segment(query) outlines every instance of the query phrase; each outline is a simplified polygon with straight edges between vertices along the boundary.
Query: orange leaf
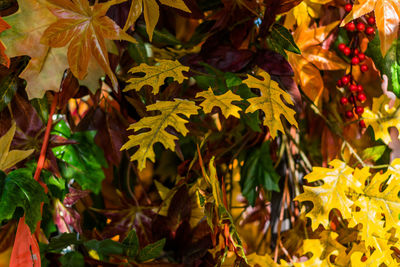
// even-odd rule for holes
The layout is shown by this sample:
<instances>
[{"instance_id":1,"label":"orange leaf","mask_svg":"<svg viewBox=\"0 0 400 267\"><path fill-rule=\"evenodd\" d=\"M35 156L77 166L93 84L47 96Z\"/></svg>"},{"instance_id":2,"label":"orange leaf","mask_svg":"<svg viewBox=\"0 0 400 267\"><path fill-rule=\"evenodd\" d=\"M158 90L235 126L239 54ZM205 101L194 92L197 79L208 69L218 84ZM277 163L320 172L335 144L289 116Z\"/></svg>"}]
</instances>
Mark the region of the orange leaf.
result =
<instances>
[{"instance_id":1,"label":"orange leaf","mask_svg":"<svg viewBox=\"0 0 400 267\"><path fill-rule=\"evenodd\" d=\"M121 2L122 1L111 1L99 4L96 2L93 6L89 6L89 2L85 0L74 1L64 0L47 0L51 5L49 8L53 14L59 18L56 22L50 25L45 31L41 39L41 42L52 47L63 47L69 44L67 53L69 66L74 76L82 80L86 76L90 58L93 56L111 80L113 88L117 90L118 86L118 82L116 77L109 65L109 60L106 45L106 39L113 40L126 40L132 42L136 42L132 37L127 34L112 20L105 15L111 5Z\"/></svg>"},{"instance_id":2,"label":"orange leaf","mask_svg":"<svg viewBox=\"0 0 400 267\"><path fill-rule=\"evenodd\" d=\"M28 226L25 222L25 217L21 217L19 221L15 240L11 256L10 263L9 267L33 266L41 266L40 252L38 244L36 239L34 235L32 235Z\"/></svg>"},{"instance_id":3,"label":"orange leaf","mask_svg":"<svg viewBox=\"0 0 400 267\"><path fill-rule=\"evenodd\" d=\"M324 49L320 46L313 46L311 47L306 49L302 51L302 56L304 57L310 62L314 65L320 70L339 70L344 69L348 66L347 65L344 61L333 52L329 50L325 49Z\"/></svg>"},{"instance_id":4,"label":"orange leaf","mask_svg":"<svg viewBox=\"0 0 400 267\"><path fill-rule=\"evenodd\" d=\"M397 39L398 35L400 16L400 9L399 2L391 0L378 0L375 9L376 23L379 33L381 48L382 55L385 56L391 45L393 41Z\"/></svg>"}]
</instances>

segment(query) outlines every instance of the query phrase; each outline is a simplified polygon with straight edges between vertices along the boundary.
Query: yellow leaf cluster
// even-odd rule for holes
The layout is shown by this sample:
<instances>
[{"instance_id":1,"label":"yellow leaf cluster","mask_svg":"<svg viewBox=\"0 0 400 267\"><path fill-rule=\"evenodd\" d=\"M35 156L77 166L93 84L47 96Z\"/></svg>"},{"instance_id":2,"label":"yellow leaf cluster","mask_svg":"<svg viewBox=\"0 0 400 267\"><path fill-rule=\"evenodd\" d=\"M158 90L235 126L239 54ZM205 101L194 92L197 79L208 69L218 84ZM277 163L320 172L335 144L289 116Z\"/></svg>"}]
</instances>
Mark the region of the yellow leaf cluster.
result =
<instances>
[{"instance_id":1,"label":"yellow leaf cluster","mask_svg":"<svg viewBox=\"0 0 400 267\"><path fill-rule=\"evenodd\" d=\"M144 72L146 76L138 78L132 78L128 80L129 83L123 91L129 91L133 89L138 91L145 85L149 85L153 87L153 94L157 94L159 91L159 87L164 84L165 78L172 77L180 83L185 79L182 73L184 71L188 71L189 67L184 66L180 64L176 59L175 61L169 60L159 60L157 65L154 66L150 66L144 63L143 63L136 67L131 68L129 72L132 73Z\"/></svg>"},{"instance_id":2,"label":"yellow leaf cluster","mask_svg":"<svg viewBox=\"0 0 400 267\"><path fill-rule=\"evenodd\" d=\"M147 106L147 111L158 111L162 113L160 115L145 117L130 126L128 130L132 129L136 132L141 131L138 134L129 136L129 141L122 146L121 150L128 149L139 146L139 149L132 155L131 160L134 161L138 160L138 167L140 171L146 167L146 160L149 159L154 162L155 160L155 155L153 145L158 142L164 145L165 148L175 151L175 141L179 138L166 130L168 126L172 127L179 133L185 136L189 132L185 126L185 124L189 121L178 115L181 114L189 118L190 116L198 113L199 106L198 108L193 101L174 99L174 101L160 101L154 104ZM142 133L143 129L148 131Z\"/></svg>"},{"instance_id":3,"label":"yellow leaf cluster","mask_svg":"<svg viewBox=\"0 0 400 267\"><path fill-rule=\"evenodd\" d=\"M298 127L297 123L294 117L295 111L284 103L281 98L282 97L288 104L293 105L293 102L289 94L284 91L279 87L278 83L272 80L268 73L263 71L259 74L264 80L260 80L250 75L249 74L247 79L243 81L249 88L256 88L260 90L260 96L247 99L250 105L245 112L254 112L260 109L264 114L264 119L263 124L269 128L270 134L274 139L277 135L277 131L285 132L281 120L281 115L283 115L288 121L291 124Z\"/></svg>"},{"instance_id":4,"label":"yellow leaf cluster","mask_svg":"<svg viewBox=\"0 0 400 267\"><path fill-rule=\"evenodd\" d=\"M333 168L314 168L312 172L304 178L310 183L317 182L322 185L304 187L304 193L300 194L295 200L302 202L310 200L313 204L313 208L305 215L311 219L312 230L315 230L321 223L327 230L329 227L329 214L333 209L337 209L340 213L349 223L348 227L356 227L359 229L359 236L367 248L373 248L376 250L366 252L367 262L374 262L378 267L380 263L384 263L388 266L394 266L395 260L390 256L393 252L390 247L399 245L398 239L400 235L400 199L399 195L400 191L400 159L395 159L388 168L386 172L371 175L368 168L358 169L352 169L339 160L334 160L330 164ZM351 262L360 262L360 254L351 255Z\"/></svg>"},{"instance_id":5,"label":"yellow leaf cluster","mask_svg":"<svg viewBox=\"0 0 400 267\"><path fill-rule=\"evenodd\" d=\"M34 149L26 150L9 150L12 141L16 130L16 126L14 122L11 127L7 132L7 133L0 138L0 170L4 171L7 169L12 167L17 163L23 160L33 153Z\"/></svg>"},{"instance_id":6,"label":"yellow leaf cluster","mask_svg":"<svg viewBox=\"0 0 400 267\"><path fill-rule=\"evenodd\" d=\"M363 115L363 118L367 126L371 126L373 128L376 140L380 139L387 144L391 143L391 138L389 132L389 128L393 127L397 128L400 133L400 100L396 98L393 106L391 108L389 104L390 98L384 94L377 98L373 98L372 110L367 107Z\"/></svg>"}]
</instances>

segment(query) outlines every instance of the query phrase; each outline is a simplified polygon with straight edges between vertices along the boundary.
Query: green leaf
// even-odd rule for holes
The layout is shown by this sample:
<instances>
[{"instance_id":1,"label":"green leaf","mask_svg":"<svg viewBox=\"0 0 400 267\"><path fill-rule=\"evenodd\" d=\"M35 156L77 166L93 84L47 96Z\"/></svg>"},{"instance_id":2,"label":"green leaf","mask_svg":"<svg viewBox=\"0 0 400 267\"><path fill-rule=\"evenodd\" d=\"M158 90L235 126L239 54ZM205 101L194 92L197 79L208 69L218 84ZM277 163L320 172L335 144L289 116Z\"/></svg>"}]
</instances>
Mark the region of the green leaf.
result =
<instances>
[{"instance_id":1,"label":"green leaf","mask_svg":"<svg viewBox=\"0 0 400 267\"><path fill-rule=\"evenodd\" d=\"M95 250L99 255L101 260L102 259L103 259L109 255L122 255L124 251L123 252L124 247L123 244L114 241L110 239L100 240L91 240L84 243L85 247Z\"/></svg>"},{"instance_id":2,"label":"green leaf","mask_svg":"<svg viewBox=\"0 0 400 267\"><path fill-rule=\"evenodd\" d=\"M296 44L290 31L281 25L279 24L274 24L272 27L270 35L267 40L271 46L272 45L280 54L282 51L282 49L299 54L301 53L300 50Z\"/></svg>"},{"instance_id":3,"label":"green leaf","mask_svg":"<svg viewBox=\"0 0 400 267\"><path fill-rule=\"evenodd\" d=\"M275 191L279 192L279 188L278 184L280 177L276 172L273 166L272 160L270 156L269 147L269 142L264 142L260 148L255 149L247 154L245 158L243 167L241 169L241 179L240 183L242 188L242 192L252 206L254 206L258 191L256 187L262 186L265 190L270 191Z\"/></svg>"},{"instance_id":4,"label":"green leaf","mask_svg":"<svg viewBox=\"0 0 400 267\"><path fill-rule=\"evenodd\" d=\"M131 258L135 258L137 255L139 251L139 241L135 230L134 229L130 231L127 236L123 241L122 243L125 247L126 251L126 255Z\"/></svg>"},{"instance_id":5,"label":"green leaf","mask_svg":"<svg viewBox=\"0 0 400 267\"><path fill-rule=\"evenodd\" d=\"M143 262L160 257L161 254L163 250L166 240L164 237L163 239L159 240L154 243L148 245L141 250L137 258L137 259L139 262Z\"/></svg>"},{"instance_id":6,"label":"green leaf","mask_svg":"<svg viewBox=\"0 0 400 267\"><path fill-rule=\"evenodd\" d=\"M57 125L56 130L58 134L62 133L63 136L78 142L77 144L66 145L53 148L53 151L57 158L63 161L59 165L62 176L68 179L74 179L81 185L84 190L88 189L97 194L101 191L101 182L105 177L102 168L107 166L107 164L102 150L95 144L94 139L96 132L92 131L78 132L68 136L70 130L64 126L65 122L60 125Z\"/></svg>"},{"instance_id":7,"label":"green leaf","mask_svg":"<svg viewBox=\"0 0 400 267\"><path fill-rule=\"evenodd\" d=\"M371 160L376 161L381 158L384 153L386 149L386 146L384 145L380 145L376 146L365 148L362 154L362 159L365 160Z\"/></svg>"},{"instance_id":8,"label":"green leaf","mask_svg":"<svg viewBox=\"0 0 400 267\"><path fill-rule=\"evenodd\" d=\"M172 46L179 45L182 43L178 40L177 40L175 36L171 34L168 30L164 29L158 30L159 29L154 29L154 30L151 43L161 45L170 45ZM143 24L137 23L135 29L139 34L148 38L148 35L146 31L146 26Z\"/></svg>"},{"instance_id":9,"label":"green leaf","mask_svg":"<svg viewBox=\"0 0 400 267\"><path fill-rule=\"evenodd\" d=\"M2 172L0 172L0 220L7 220L11 219L17 207L23 208L25 212L25 219L32 232L34 232L38 221L42 219L40 207L42 202L47 202L47 197L41 185L33 179L32 174L28 169L19 169L9 173L7 176Z\"/></svg>"},{"instance_id":10,"label":"green leaf","mask_svg":"<svg viewBox=\"0 0 400 267\"><path fill-rule=\"evenodd\" d=\"M48 251L52 251L57 250L55 251L61 250L71 245L77 245L82 243L82 241L80 240L78 240L78 234L74 233L64 233L60 235L52 238L51 238L50 242L47 248Z\"/></svg>"},{"instance_id":11,"label":"green leaf","mask_svg":"<svg viewBox=\"0 0 400 267\"><path fill-rule=\"evenodd\" d=\"M143 43L129 43L128 46L128 52L132 59L138 64L144 63L149 64L148 59L146 48L146 45Z\"/></svg>"},{"instance_id":12,"label":"green leaf","mask_svg":"<svg viewBox=\"0 0 400 267\"><path fill-rule=\"evenodd\" d=\"M83 267L85 266L84 259L83 255L78 252L72 251L74 252L70 252L60 257L59 260L61 264L61 266L66 267Z\"/></svg>"},{"instance_id":13,"label":"green leaf","mask_svg":"<svg viewBox=\"0 0 400 267\"><path fill-rule=\"evenodd\" d=\"M400 97L400 44L399 40L394 41L392 45L385 56L385 57L382 56L380 48L380 43L379 36L380 35L376 34L374 39L369 42L367 52L366 50L366 55L372 58L374 62L376 67L380 70L381 74L385 74L388 78L388 91L391 91L395 93L397 97Z\"/></svg>"},{"instance_id":14,"label":"green leaf","mask_svg":"<svg viewBox=\"0 0 400 267\"><path fill-rule=\"evenodd\" d=\"M231 87L238 86L242 84L242 80L233 73L230 72L226 72L224 75L224 76L226 83L227 87Z\"/></svg>"},{"instance_id":15,"label":"green leaf","mask_svg":"<svg viewBox=\"0 0 400 267\"><path fill-rule=\"evenodd\" d=\"M36 110L38 114L43 122L47 122L49 114L49 112L47 96L42 97L44 98L35 98L30 101L32 105Z\"/></svg>"}]
</instances>

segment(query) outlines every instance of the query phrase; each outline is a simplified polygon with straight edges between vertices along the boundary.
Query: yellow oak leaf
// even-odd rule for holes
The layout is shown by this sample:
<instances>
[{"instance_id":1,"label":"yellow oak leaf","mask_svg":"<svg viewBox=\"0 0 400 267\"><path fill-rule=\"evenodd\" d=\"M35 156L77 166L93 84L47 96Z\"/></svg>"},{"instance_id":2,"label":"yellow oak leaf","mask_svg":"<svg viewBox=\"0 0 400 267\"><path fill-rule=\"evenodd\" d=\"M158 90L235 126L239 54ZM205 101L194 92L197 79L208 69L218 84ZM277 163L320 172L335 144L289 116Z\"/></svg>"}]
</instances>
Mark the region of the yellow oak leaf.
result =
<instances>
[{"instance_id":1,"label":"yellow oak leaf","mask_svg":"<svg viewBox=\"0 0 400 267\"><path fill-rule=\"evenodd\" d=\"M134 89L138 91L145 85L149 85L153 87L153 94L157 94L159 91L159 87L164 84L165 78L172 77L180 83L185 79L182 73L184 71L188 71L189 67L184 66L180 64L176 59L175 61L169 60L159 60L157 65L153 66L150 66L144 63L143 63L138 66L131 68L129 72L132 73L144 72L146 76L138 78L132 78L128 80L129 83L124 90L124 92Z\"/></svg>"},{"instance_id":2,"label":"yellow oak leaf","mask_svg":"<svg viewBox=\"0 0 400 267\"><path fill-rule=\"evenodd\" d=\"M56 19L42 1L32 0L26 0L22 1L18 1L19 7L18 13L3 18L12 28L1 33L1 40L7 48L5 52L8 57L27 55L31 57L31 59L24 71L18 76L28 81L26 89L29 98L42 98L46 90L58 91L65 69L68 68L66 52L63 48L51 48L48 46L40 43L40 39L46 27L53 23Z\"/></svg>"},{"instance_id":3,"label":"yellow oak leaf","mask_svg":"<svg viewBox=\"0 0 400 267\"><path fill-rule=\"evenodd\" d=\"M307 239L303 241L303 249L304 253L309 252L313 254L311 258L304 262L298 263L294 263L294 267L319 266L336 266L330 262L330 255L340 255L345 253L346 248L337 241L338 234L334 232L330 231L323 231L320 235L320 239Z\"/></svg>"},{"instance_id":4,"label":"yellow oak leaf","mask_svg":"<svg viewBox=\"0 0 400 267\"><path fill-rule=\"evenodd\" d=\"M146 31L149 37L150 41L152 40L153 33L158 21L159 17L159 7L156 0L133 0L131 5L126 23L124 27L124 32L130 27L134 25L136 21L143 12L146 25ZM186 5L183 0L160 0L161 4L181 10L186 12L191 13L191 12Z\"/></svg>"},{"instance_id":5,"label":"yellow oak leaf","mask_svg":"<svg viewBox=\"0 0 400 267\"><path fill-rule=\"evenodd\" d=\"M397 40L398 36L400 17L400 6L398 0L359 0L355 2L355 3L351 12L346 16L341 25L342 27L349 22L363 16L364 15L373 11L375 15L376 19L376 24L379 34L382 54L384 57L392 44L394 40Z\"/></svg>"},{"instance_id":6,"label":"yellow oak leaf","mask_svg":"<svg viewBox=\"0 0 400 267\"><path fill-rule=\"evenodd\" d=\"M16 130L16 126L14 122L11 127L0 139L0 170L4 171L7 169L12 167L17 163L23 160L33 153L34 149L26 150L9 150L12 141Z\"/></svg>"},{"instance_id":7,"label":"yellow oak leaf","mask_svg":"<svg viewBox=\"0 0 400 267\"><path fill-rule=\"evenodd\" d=\"M188 121L177 114L182 114L187 117L197 114L199 107L196 106L194 102L186 100L174 99L174 101L160 101L154 104L147 106L147 111L158 111L162 114L142 118L141 120L135 123L131 124L128 130L132 129L136 132L141 130L139 134L129 136L129 141L124 144L121 148L121 150L128 149L139 146L138 150L131 156L131 161L138 161L138 167L140 171L146 167L146 160L148 159L154 162L155 160L155 153L153 147L154 144L159 142L167 149L175 151L175 140L178 140L178 137L165 130L168 126L173 127L176 131L184 136L189 132L185 125ZM146 129L149 131L141 132Z\"/></svg>"},{"instance_id":8,"label":"yellow oak leaf","mask_svg":"<svg viewBox=\"0 0 400 267\"><path fill-rule=\"evenodd\" d=\"M305 176L304 178L309 183L321 180L325 183L319 186L304 186L304 193L299 195L294 199L300 202L309 201L313 202L313 208L305 215L311 219L311 226L313 230L316 230L320 223L322 225L327 229L329 225L329 214L332 209L339 209L344 219L348 219L352 218L352 212L351 207L353 202L348 195L351 191L360 192L361 183L352 177L354 169L349 167L343 162L339 160L332 160L329 165L334 168L330 168L314 167L312 172Z\"/></svg>"},{"instance_id":9,"label":"yellow oak leaf","mask_svg":"<svg viewBox=\"0 0 400 267\"><path fill-rule=\"evenodd\" d=\"M389 104L390 98L385 95L382 95L378 98L373 98L372 110L368 108L366 108L363 114L363 118L367 126L372 126L376 140L381 139L384 143L388 144L392 141L389 132L389 128L393 127L397 128L400 133L400 100L396 98L394 105L390 109Z\"/></svg>"},{"instance_id":10,"label":"yellow oak leaf","mask_svg":"<svg viewBox=\"0 0 400 267\"><path fill-rule=\"evenodd\" d=\"M288 121L291 124L298 127L297 122L294 117L295 111L289 107L282 101L281 97L289 104L294 105L289 94L280 88L277 82L273 81L267 72L261 70L260 75L264 80L260 80L250 75L249 74L247 79L243 81L249 88L256 88L260 90L260 96L247 99L250 104L245 112L254 112L261 109L264 113L264 119L263 124L269 128L270 134L274 139L277 135L277 131L285 132L281 120L281 115L283 115Z\"/></svg>"},{"instance_id":11,"label":"yellow oak leaf","mask_svg":"<svg viewBox=\"0 0 400 267\"><path fill-rule=\"evenodd\" d=\"M251 253L253 254L247 255L248 264L251 266L256 266L256 264L261 267L275 267L279 266L278 264L274 262L270 255L266 254L262 256L255 253Z\"/></svg>"},{"instance_id":12,"label":"yellow oak leaf","mask_svg":"<svg viewBox=\"0 0 400 267\"><path fill-rule=\"evenodd\" d=\"M241 101L242 99L241 97L229 91L221 95L215 95L212 89L210 88L206 91L200 92L196 94L196 98L202 97L206 99L199 105L204 108L203 109L205 113L210 113L214 107L219 107L223 115L227 118L231 115L237 118L240 118L239 112L241 108L232 104L232 102L237 101Z\"/></svg>"}]
</instances>

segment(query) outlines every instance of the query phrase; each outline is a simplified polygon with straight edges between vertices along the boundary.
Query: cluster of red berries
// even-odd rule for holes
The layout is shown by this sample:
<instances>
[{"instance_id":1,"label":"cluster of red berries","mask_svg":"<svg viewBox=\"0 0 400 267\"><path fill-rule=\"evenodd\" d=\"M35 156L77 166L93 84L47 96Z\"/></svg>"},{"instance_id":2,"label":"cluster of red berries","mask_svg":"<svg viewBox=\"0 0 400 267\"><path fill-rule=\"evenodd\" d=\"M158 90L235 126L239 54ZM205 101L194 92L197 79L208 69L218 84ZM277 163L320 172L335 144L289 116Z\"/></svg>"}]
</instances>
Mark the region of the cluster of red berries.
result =
<instances>
[{"instance_id":1,"label":"cluster of red berries","mask_svg":"<svg viewBox=\"0 0 400 267\"><path fill-rule=\"evenodd\" d=\"M351 21L344 27L352 38L349 46L343 43L338 44L338 49L347 57L351 58L350 63L351 65L350 72L337 81L337 87L347 87L348 91L348 96L341 97L340 101L341 105L346 106L351 105L351 109L346 110L344 116L349 119L353 119L356 114L359 118L364 112L364 107L360 105L365 102L367 99L363 86L356 82L352 74L352 70L355 66L359 66L361 72L365 74L369 69L367 65L363 63L366 58L365 54L360 51L358 42L360 33L364 33L367 35L374 35L375 31L374 27L375 23L375 19L372 15L361 19L357 22ZM350 12L353 7L351 4L346 4L345 7L346 12ZM365 128L366 126L364 121L360 119L359 124L360 128ZM369 26L365 26L367 22Z\"/></svg>"}]
</instances>

